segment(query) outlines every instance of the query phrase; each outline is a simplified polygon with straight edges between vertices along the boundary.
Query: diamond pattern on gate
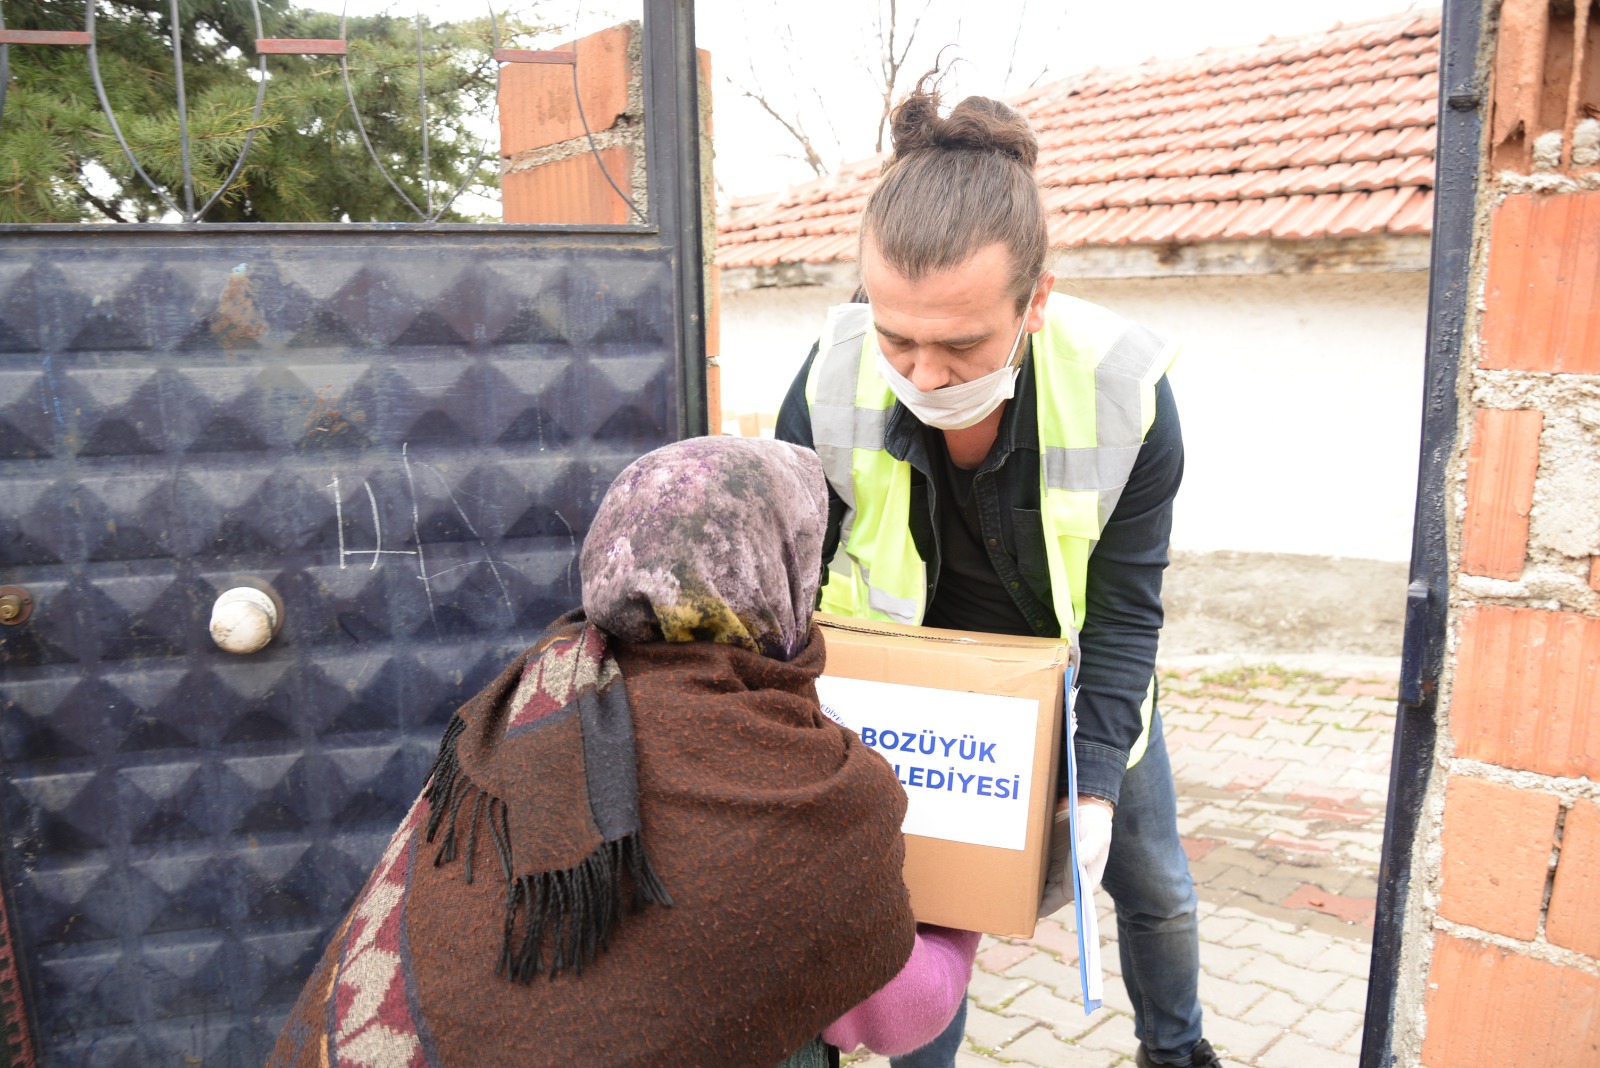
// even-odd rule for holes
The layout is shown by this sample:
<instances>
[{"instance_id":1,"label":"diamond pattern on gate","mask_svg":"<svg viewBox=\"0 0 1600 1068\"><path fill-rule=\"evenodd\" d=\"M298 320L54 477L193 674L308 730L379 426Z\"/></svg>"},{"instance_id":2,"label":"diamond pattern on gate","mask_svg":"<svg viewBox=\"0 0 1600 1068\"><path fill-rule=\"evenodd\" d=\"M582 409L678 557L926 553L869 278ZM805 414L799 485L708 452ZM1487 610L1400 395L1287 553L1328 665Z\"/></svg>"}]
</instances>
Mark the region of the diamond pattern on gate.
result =
<instances>
[{"instance_id":1,"label":"diamond pattern on gate","mask_svg":"<svg viewBox=\"0 0 1600 1068\"><path fill-rule=\"evenodd\" d=\"M449 714L558 614L578 603L576 553L606 484L641 451L667 441L676 422L671 263L666 252L486 245L476 236L431 235L425 260L297 235L130 244L109 233L91 245L15 238L0 269L0 448L9 490L0 504L0 580L28 587L36 610L26 625L0 631L0 800L16 945L27 961L42 1058L60 1065L259 1064L300 985L421 783ZM285 624L272 645L246 660L216 651L206 632L211 601L241 576L269 581L285 601Z\"/></svg>"}]
</instances>

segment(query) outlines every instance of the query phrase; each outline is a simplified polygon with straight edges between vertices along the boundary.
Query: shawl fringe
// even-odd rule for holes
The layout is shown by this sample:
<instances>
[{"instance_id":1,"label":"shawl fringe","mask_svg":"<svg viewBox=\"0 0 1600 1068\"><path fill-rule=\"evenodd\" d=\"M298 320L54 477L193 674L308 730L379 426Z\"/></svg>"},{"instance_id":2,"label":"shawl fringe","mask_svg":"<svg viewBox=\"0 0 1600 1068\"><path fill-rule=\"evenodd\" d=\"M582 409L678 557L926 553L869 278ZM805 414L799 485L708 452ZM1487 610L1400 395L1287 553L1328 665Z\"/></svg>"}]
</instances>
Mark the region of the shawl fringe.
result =
<instances>
[{"instance_id":1,"label":"shawl fringe","mask_svg":"<svg viewBox=\"0 0 1600 1068\"><path fill-rule=\"evenodd\" d=\"M472 862L479 823L486 821L507 886L502 945L495 972L517 982L528 983L545 970L552 980L568 968L577 976L607 947L611 933L626 912L639 912L646 904L672 905L671 897L653 869L638 830L599 844L583 861L565 869L517 874L514 866L507 803L476 785L459 765L456 745L467 724L456 714L447 728L423 794L430 807L426 829L426 842L440 841L433 863L436 867L457 859L461 809L472 799L465 826L466 840L462 853L464 881L473 882ZM522 917L522 933L517 935L519 913Z\"/></svg>"}]
</instances>

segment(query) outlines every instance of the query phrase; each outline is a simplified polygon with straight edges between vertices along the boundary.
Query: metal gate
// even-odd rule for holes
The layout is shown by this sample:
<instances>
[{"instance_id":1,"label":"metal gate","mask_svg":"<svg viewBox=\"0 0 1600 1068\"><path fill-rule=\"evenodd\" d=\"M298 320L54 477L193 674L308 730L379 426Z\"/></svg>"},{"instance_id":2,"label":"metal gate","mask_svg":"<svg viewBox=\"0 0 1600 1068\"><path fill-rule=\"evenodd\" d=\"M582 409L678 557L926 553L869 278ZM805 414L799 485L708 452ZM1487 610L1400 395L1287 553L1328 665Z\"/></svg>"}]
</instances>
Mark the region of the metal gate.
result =
<instances>
[{"instance_id":1,"label":"metal gate","mask_svg":"<svg viewBox=\"0 0 1600 1068\"><path fill-rule=\"evenodd\" d=\"M1432 235L1425 401L1398 707L1360 1061L1361 1068L1388 1068L1398 1060L1393 1042L1405 924L1412 891L1412 852L1435 758L1440 681L1445 653L1450 576L1447 509L1449 461L1455 446L1461 344L1467 318L1480 145L1486 91L1480 46L1485 30L1477 0L1445 0L1443 11L1435 207Z\"/></svg>"},{"instance_id":2,"label":"metal gate","mask_svg":"<svg viewBox=\"0 0 1600 1068\"><path fill-rule=\"evenodd\" d=\"M697 113L689 0L646 0L644 24L650 223L623 227L11 227L0 237L0 583L18 588L20 625L0 627L0 795L4 887L20 983L39 1060L47 1065L260 1065L315 958L418 788L450 712L578 596L576 553L611 477L641 452L705 426ZM225 589L268 586L282 604L282 630L265 650L243 657L217 649L207 630L213 602Z\"/></svg>"}]
</instances>

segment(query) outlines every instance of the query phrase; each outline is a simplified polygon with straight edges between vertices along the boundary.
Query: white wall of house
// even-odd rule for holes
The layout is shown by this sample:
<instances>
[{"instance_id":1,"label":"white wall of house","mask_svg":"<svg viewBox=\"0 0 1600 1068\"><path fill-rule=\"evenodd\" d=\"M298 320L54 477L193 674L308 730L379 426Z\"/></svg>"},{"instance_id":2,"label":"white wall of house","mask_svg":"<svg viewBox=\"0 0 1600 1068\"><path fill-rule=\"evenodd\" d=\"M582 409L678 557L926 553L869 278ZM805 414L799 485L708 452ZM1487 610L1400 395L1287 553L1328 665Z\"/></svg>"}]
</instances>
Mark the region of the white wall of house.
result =
<instances>
[{"instance_id":1,"label":"white wall of house","mask_svg":"<svg viewBox=\"0 0 1600 1068\"><path fill-rule=\"evenodd\" d=\"M854 288L812 285L729 291L725 288L721 295L721 380L723 413L775 413L816 338L828 306L849 300Z\"/></svg>"},{"instance_id":2,"label":"white wall of house","mask_svg":"<svg viewBox=\"0 0 1600 1068\"><path fill-rule=\"evenodd\" d=\"M1393 561L1409 558L1421 421L1427 285L1423 271L1358 274L1217 276L1062 282L1057 287L1183 339L1183 353L1171 376L1182 420L1187 462L1172 539L1175 550L1269 552ZM804 286L725 292L722 298L722 375L724 412L774 412L816 335L827 305L849 298L849 288Z\"/></svg>"}]
</instances>

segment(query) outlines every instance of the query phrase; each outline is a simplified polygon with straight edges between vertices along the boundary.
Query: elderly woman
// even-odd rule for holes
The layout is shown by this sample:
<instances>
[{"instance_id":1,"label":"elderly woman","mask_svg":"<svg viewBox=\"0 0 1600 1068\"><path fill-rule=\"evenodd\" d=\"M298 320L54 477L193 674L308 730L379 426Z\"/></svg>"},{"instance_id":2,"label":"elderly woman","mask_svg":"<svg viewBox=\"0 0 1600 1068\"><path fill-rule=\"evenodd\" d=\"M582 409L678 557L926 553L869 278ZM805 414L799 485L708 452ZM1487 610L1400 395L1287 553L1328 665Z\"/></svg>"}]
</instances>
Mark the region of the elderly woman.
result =
<instances>
[{"instance_id":1,"label":"elderly woman","mask_svg":"<svg viewBox=\"0 0 1600 1068\"><path fill-rule=\"evenodd\" d=\"M911 1048L938 1033L959 1005L978 936L914 926L901 876L904 796L884 760L820 713L813 682L823 669L824 645L811 621L827 515L823 477L815 454L780 442L702 437L655 450L623 471L604 498L582 551L583 609L564 616L451 720L427 783L305 988L268 1062L273 1065L729 1066L827 1065L831 1045Z\"/></svg>"}]
</instances>

